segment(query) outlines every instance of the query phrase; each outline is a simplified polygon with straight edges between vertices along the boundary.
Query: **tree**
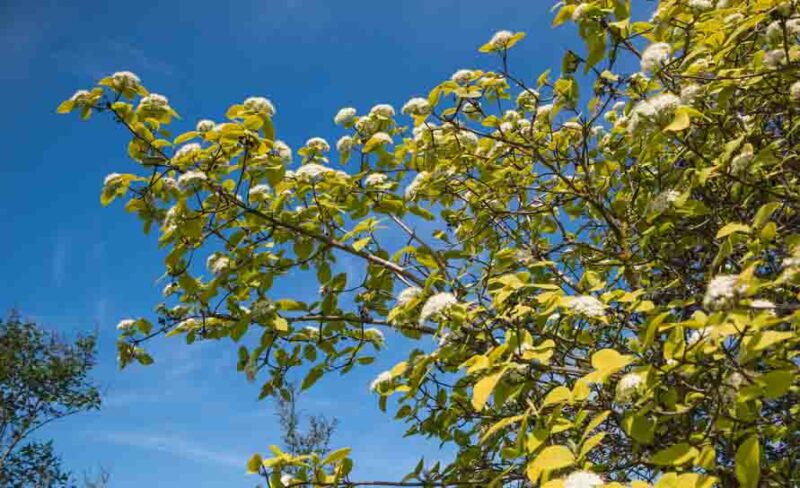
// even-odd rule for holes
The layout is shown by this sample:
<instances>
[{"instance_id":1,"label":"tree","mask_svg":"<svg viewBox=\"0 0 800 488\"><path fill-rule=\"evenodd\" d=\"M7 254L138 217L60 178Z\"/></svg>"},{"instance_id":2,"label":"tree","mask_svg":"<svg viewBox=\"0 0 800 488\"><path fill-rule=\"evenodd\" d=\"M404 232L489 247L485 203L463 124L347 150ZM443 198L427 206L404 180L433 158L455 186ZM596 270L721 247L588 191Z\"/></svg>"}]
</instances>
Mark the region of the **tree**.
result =
<instances>
[{"instance_id":1,"label":"tree","mask_svg":"<svg viewBox=\"0 0 800 488\"><path fill-rule=\"evenodd\" d=\"M49 423L73 414L98 408L100 404L99 393L87 375L95 363L95 335L80 337L73 343L69 343L54 334L45 332L32 322L23 320L13 312L6 320L0 320L0 485L15 488L72 486L69 473L63 469L50 441L31 440L31 436Z\"/></svg>"},{"instance_id":2,"label":"tree","mask_svg":"<svg viewBox=\"0 0 800 488\"><path fill-rule=\"evenodd\" d=\"M800 277L799 154L800 100L800 8L794 0L662 0L649 20L633 20L627 0L559 1L554 25L573 23L584 43L565 53L561 68L530 79L511 70L513 47L525 34L499 31L480 50L492 56L496 70L464 69L403 106L404 120L387 104L363 114L345 107L334 118L346 131L333 157L327 141L313 137L294 155L275 135L273 103L257 96L228 108L223 124L205 120L173 139L167 127L177 115L163 95L149 94L135 74L120 71L61 104L59 112L107 113L131 133L128 149L134 171L106 177L101 203L126 196L126 209L159 231L170 281L155 329L145 318L125 321L119 347L122 364L151 361L142 348L153 337L181 335L189 342L227 338L240 342L239 369L262 380L261 397L281 393L289 371L302 370L306 389L324 374L370 364L387 328L419 341L403 361L378 377L372 385L382 410L392 407L411 435L431 437L455 447L456 457L445 466L417 467L401 484L413 486L623 486L789 486L800 482L798 423L798 281ZM269 457L253 456L249 467L269 469L274 487L288 468L297 468L289 487L314 479L316 486L354 486L348 449L322 456L294 456L274 447ZM292 272L317 278L320 298L307 303L274 291ZM360 273L344 273L342 258L361 263Z\"/></svg>"}]
</instances>

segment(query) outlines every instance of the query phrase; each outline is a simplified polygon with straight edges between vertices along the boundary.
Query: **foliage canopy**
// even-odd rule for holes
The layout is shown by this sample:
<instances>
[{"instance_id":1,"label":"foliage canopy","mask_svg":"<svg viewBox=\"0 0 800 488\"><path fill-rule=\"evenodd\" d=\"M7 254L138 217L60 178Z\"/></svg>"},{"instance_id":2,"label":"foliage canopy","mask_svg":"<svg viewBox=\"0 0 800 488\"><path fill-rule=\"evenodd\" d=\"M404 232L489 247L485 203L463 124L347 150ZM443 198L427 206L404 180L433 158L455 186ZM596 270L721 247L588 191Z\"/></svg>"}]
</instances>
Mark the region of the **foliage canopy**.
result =
<instances>
[{"instance_id":1,"label":"foliage canopy","mask_svg":"<svg viewBox=\"0 0 800 488\"><path fill-rule=\"evenodd\" d=\"M294 155L275 135L273 104L256 97L228 108L225 122L200 121L194 130L174 136L166 129L177 115L163 96L150 94L132 73L117 73L60 105L59 111L106 112L131 132L128 152L136 170L107 177L102 193L103 205L123 196L148 229L157 228L169 279L156 327L144 318L123 321L119 347L121 364L153 362L142 347L153 337L181 335L189 342L228 338L240 343L238 368L261 383L261 396L281 394L291 370L303 371L305 389L325 374L368 364L384 345L383 327L420 340L405 360L378 377L372 386L382 409L392 408L411 434L432 437L455 447L456 457L448 466L418 467L404 481L432 486L452 485L577 487L608 486L788 486L800 482L798 423L798 340L800 121L800 8L794 0L662 0L649 20L631 19L629 0L569 0L557 3L554 24L574 23L586 44L566 53L561 67L531 80L512 71L513 46L525 35L501 31L479 49L500 60L498 70L462 69L422 97L410 99L399 116L390 105L377 105L364 115L345 107L334 119L346 131L333 152L325 139L313 138ZM251 459L250 470L269 469L273 486L348 486L351 462L347 448L321 456L293 456L274 448ZM311 304L275 294L299 274L317 277L321 293Z\"/></svg>"}]
</instances>

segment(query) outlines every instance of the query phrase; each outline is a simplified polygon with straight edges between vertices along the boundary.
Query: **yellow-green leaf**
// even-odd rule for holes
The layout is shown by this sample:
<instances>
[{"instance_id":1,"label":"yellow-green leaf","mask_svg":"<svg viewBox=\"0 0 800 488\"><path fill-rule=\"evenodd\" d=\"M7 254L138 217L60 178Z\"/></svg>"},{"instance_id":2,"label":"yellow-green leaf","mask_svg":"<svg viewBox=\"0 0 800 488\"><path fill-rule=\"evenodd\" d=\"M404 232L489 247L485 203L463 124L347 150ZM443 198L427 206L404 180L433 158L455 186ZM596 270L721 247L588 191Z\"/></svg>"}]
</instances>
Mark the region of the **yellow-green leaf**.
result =
<instances>
[{"instance_id":1,"label":"yellow-green leaf","mask_svg":"<svg viewBox=\"0 0 800 488\"><path fill-rule=\"evenodd\" d=\"M736 462L735 470L737 479L741 488L757 488L760 477L760 446L758 437L754 435L747 438L738 448L735 456Z\"/></svg>"},{"instance_id":2,"label":"yellow-green leaf","mask_svg":"<svg viewBox=\"0 0 800 488\"><path fill-rule=\"evenodd\" d=\"M566 447L559 444L554 446L550 446L542 450L539 454L527 467L527 474L532 483L536 483L542 472L546 470L549 471L563 468L571 465L575 462L575 458L572 452Z\"/></svg>"},{"instance_id":3,"label":"yellow-green leaf","mask_svg":"<svg viewBox=\"0 0 800 488\"><path fill-rule=\"evenodd\" d=\"M657 452L651 459L651 463L658 465L681 465L691 461L700 453L697 449L689 444L684 442L670 446Z\"/></svg>"},{"instance_id":4,"label":"yellow-green leaf","mask_svg":"<svg viewBox=\"0 0 800 488\"><path fill-rule=\"evenodd\" d=\"M547 406L571 401L571 392L568 388L563 386L560 386L553 389L546 395L542 404L542 408Z\"/></svg>"},{"instance_id":5,"label":"yellow-green leaf","mask_svg":"<svg viewBox=\"0 0 800 488\"><path fill-rule=\"evenodd\" d=\"M591 364L596 370L601 371L605 374L608 375L620 370L632 362L633 360L632 356L623 355L613 349L603 349L593 354L591 358Z\"/></svg>"},{"instance_id":6,"label":"yellow-green leaf","mask_svg":"<svg viewBox=\"0 0 800 488\"><path fill-rule=\"evenodd\" d=\"M473 407L477 411L481 411L485 405L491 393L504 372L502 369L501 371L485 377L480 380L475 384L471 401Z\"/></svg>"},{"instance_id":7,"label":"yellow-green leaf","mask_svg":"<svg viewBox=\"0 0 800 488\"><path fill-rule=\"evenodd\" d=\"M261 455L255 454L247 461L247 474L257 474L262 465L263 461Z\"/></svg>"},{"instance_id":8,"label":"yellow-green leaf","mask_svg":"<svg viewBox=\"0 0 800 488\"><path fill-rule=\"evenodd\" d=\"M731 234L739 232L747 233L750 231L750 227L744 224L738 223L730 223L720 228L716 235L717 239L723 238Z\"/></svg>"},{"instance_id":9,"label":"yellow-green leaf","mask_svg":"<svg viewBox=\"0 0 800 488\"><path fill-rule=\"evenodd\" d=\"M689 113L685 110L679 107L675 112L673 119L662 131L669 132L676 132L684 130L690 126L690 120Z\"/></svg>"},{"instance_id":10,"label":"yellow-green leaf","mask_svg":"<svg viewBox=\"0 0 800 488\"><path fill-rule=\"evenodd\" d=\"M331 464L342 460L348 457L352 449L350 448L341 448L329 454L322 462L323 465L327 464Z\"/></svg>"}]
</instances>

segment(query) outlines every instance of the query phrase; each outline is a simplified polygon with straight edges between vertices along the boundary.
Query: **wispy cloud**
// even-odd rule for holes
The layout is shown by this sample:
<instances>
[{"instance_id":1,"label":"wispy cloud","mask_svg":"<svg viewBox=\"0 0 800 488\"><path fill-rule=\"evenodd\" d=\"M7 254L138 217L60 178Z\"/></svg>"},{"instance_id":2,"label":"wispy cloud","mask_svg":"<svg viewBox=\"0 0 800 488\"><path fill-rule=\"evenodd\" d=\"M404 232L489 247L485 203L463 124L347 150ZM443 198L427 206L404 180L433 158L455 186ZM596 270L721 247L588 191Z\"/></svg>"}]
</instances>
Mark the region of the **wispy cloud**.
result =
<instances>
[{"instance_id":1,"label":"wispy cloud","mask_svg":"<svg viewBox=\"0 0 800 488\"><path fill-rule=\"evenodd\" d=\"M53 285L59 287L63 284L66 274L66 265L69 249L69 239L61 233L58 233L52 249L51 264L51 280Z\"/></svg>"},{"instance_id":2,"label":"wispy cloud","mask_svg":"<svg viewBox=\"0 0 800 488\"><path fill-rule=\"evenodd\" d=\"M174 435L151 433L127 432L111 432L95 436L96 440L112 444L125 446L161 452L197 462L218 464L226 467L243 469L248 455L241 453L234 453L205 447L193 440Z\"/></svg>"}]
</instances>

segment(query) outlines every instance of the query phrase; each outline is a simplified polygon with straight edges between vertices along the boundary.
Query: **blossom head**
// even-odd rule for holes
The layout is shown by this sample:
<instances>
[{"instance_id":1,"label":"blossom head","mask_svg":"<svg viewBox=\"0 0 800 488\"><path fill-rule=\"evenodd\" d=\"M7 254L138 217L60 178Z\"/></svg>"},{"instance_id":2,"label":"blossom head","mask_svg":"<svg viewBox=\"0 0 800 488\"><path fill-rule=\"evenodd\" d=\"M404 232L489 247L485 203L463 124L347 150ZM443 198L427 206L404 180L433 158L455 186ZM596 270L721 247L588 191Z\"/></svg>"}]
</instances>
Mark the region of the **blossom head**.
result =
<instances>
[{"instance_id":1,"label":"blossom head","mask_svg":"<svg viewBox=\"0 0 800 488\"><path fill-rule=\"evenodd\" d=\"M616 386L616 396L615 398L618 403L628 403L634 396L643 383L643 377L637 373L629 373L621 377Z\"/></svg>"},{"instance_id":2,"label":"blossom head","mask_svg":"<svg viewBox=\"0 0 800 488\"><path fill-rule=\"evenodd\" d=\"M475 74L473 70L465 69L460 69L451 75L451 80L461 85L467 84L471 81Z\"/></svg>"},{"instance_id":3,"label":"blossom head","mask_svg":"<svg viewBox=\"0 0 800 488\"><path fill-rule=\"evenodd\" d=\"M703 300L703 304L706 309L713 310L720 310L728 307L734 303L739 296L746 292L747 286L743 284L739 283L739 275L720 275L713 278L709 283Z\"/></svg>"},{"instance_id":4,"label":"blossom head","mask_svg":"<svg viewBox=\"0 0 800 488\"><path fill-rule=\"evenodd\" d=\"M506 49L514 35L511 31L505 30L500 30L495 33L488 43L492 50L497 51Z\"/></svg>"},{"instance_id":5,"label":"blossom head","mask_svg":"<svg viewBox=\"0 0 800 488\"><path fill-rule=\"evenodd\" d=\"M275 108L271 101L263 97L250 97L245 100L243 105L246 110L269 117L273 117L276 112Z\"/></svg>"},{"instance_id":6,"label":"blossom head","mask_svg":"<svg viewBox=\"0 0 800 488\"><path fill-rule=\"evenodd\" d=\"M119 322L116 326L118 330L125 332L132 330L135 325L137 321L134 319L124 319Z\"/></svg>"},{"instance_id":7,"label":"blossom head","mask_svg":"<svg viewBox=\"0 0 800 488\"><path fill-rule=\"evenodd\" d=\"M291 149L284 141L276 140L273 145L273 151L279 158L282 162L286 163L291 162L292 158L292 153Z\"/></svg>"},{"instance_id":8,"label":"blossom head","mask_svg":"<svg viewBox=\"0 0 800 488\"><path fill-rule=\"evenodd\" d=\"M138 87L140 84L140 80L138 76L132 72L128 71L119 71L112 74L111 78L114 85L119 89L134 88Z\"/></svg>"},{"instance_id":9,"label":"blossom head","mask_svg":"<svg viewBox=\"0 0 800 488\"><path fill-rule=\"evenodd\" d=\"M420 325L429 319L458 303L458 302L454 295L446 292L438 293L430 297L424 304L420 313L419 321Z\"/></svg>"},{"instance_id":10,"label":"blossom head","mask_svg":"<svg viewBox=\"0 0 800 488\"><path fill-rule=\"evenodd\" d=\"M377 391L381 385L387 383L391 381L393 377L389 371L384 371L377 376L370 384L370 391Z\"/></svg>"},{"instance_id":11,"label":"blossom head","mask_svg":"<svg viewBox=\"0 0 800 488\"><path fill-rule=\"evenodd\" d=\"M205 133L211 131L216 127L216 123L214 121L205 119L198 121L196 127L196 131L200 133Z\"/></svg>"},{"instance_id":12,"label":"blossom head","mask_svg":"<svg viewBox=\"0 0 800 488\"><path fill-rule=\"evenodd\" d=\"M302 166L296 171L294 175L297 179L309 181L318 181L325 175L334 171L332 168L315 163L309 163Z\"/></svg>"},{"instance_id":13,"label":"blossom head","mask_svg":"<svg viewBox=\"0 0 800 488\"><path fill-rule=\"evenodd\" d=\"M641 70L646 73L651 73L656 71L665 65L669 61L671 48L669 44L662 42L650 44L644 51L641 57Z\"/></svg>"},{"instance_id":14,"label":"blossom head","mask_svg":"<svg viewBox=\"0 0 800 488\"><path fill-rule=\"evenodd\" d=\"M414 116L423 116L429 114L431 111L431 107L427 99L419 97L414 97L407 101L406 104L402 107L401 112L404 114Z\"/></svg>"},{"instance_id":15,"label":"blossom head","mask_svg":"<svg viewBox=\"0 0 800 488\"><path fill-rule=\"evenodd\" d=\"M378 104L371 108L369 114L377 117L389 119L395 116L395 110L391 105L387 104Z\"/></svg>"},{"instance_id":16,"label":"blossom head","mask_svg":"<svg viewBox=\"0 0 800 488\"><path fill-rule=\"evenodd\" d=\"M396 300L399 306L403 306L409 303L420 295L422 291L420 288L413 286L407 288L400 292Z\"/></svg>"},{"instance_id":17,"label":"blossom head","mask_svg":"<svg viewBox=\"0 0 800 488\"><path fill-rule=\"evenodd\" d=\"M338 140L336 144L336 148L338 152L350 152L354 144L354 140L351 136L345 135Z\"/></svg>"},{"instance_id":18,"label":"blossom head","mask_svg":"<svg viewBox=\"0 0 800 488\"><path fill-rule=\"evenodd\" d=\"M355 108L349 107L345 107L338 111L334 118L334 123L338 125L348 126L353 123L355 117L357 112Z\"/></svg>"},{"instance_id":19,"label":"blossom head","mask_svg":"<svg viewBox=\"0 0 800 488\"><path fill-rule=\"evenodd\" d=\"M386 183L388 176L382 173L371 173L365 177L364 182L364 186L368 187L380 185Z\"/></svg>"},{"instance_id":20,"label":"blossom head","mask_svg":"<svg viewBox=\"0 0 800 488\"><path fill-rule=\"evenodd\" d=\"M306 143L307 147L319 153L326 153L330 151L330 147L327 141L320 137L313 137L308 139Z\"/></svg>"},{"instance_id":21,"label":"blossom head","mask_svg":"<svg viewBox=\"0 0 800 488\"><path fill-rule=\"evenodd\" d=\"M604 483L603 478L593 472L585 471L575 471L568 475L564 480L563 487L566 488L600 488Z\"/></svg>"},{"instance_id":22,"label":"blossom head","mask_svg":"<svg viewBox=\"0 0 800 488\"><path fill-rule=\"evenodd\" d=\"M182 189L196 189L204 182L208 180L207 176L204 172L200 171L192 170L184 173L179 177L177 182L179 187Z\"/></svg>"},{"instance_id":23,"label":"blossom head","mask_svg":"<svg viewBox=\"0 0 800 488\"><path fill-rule=\"evenodd\" d=\"M593 318L605 316L605 305L596 298L590 295L581 295L570 298L567 307L575 313L584 316Z\"/></svg>"}]
</instances>

